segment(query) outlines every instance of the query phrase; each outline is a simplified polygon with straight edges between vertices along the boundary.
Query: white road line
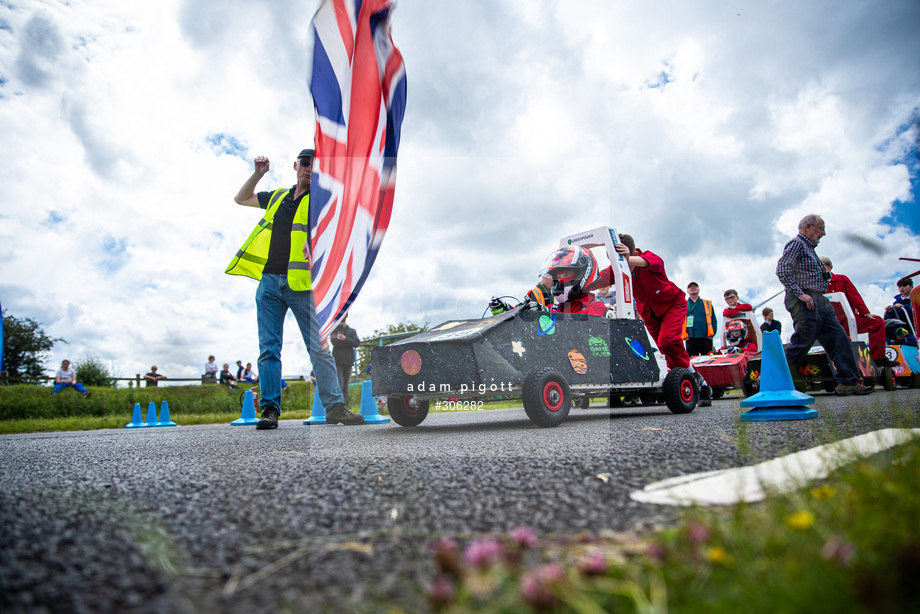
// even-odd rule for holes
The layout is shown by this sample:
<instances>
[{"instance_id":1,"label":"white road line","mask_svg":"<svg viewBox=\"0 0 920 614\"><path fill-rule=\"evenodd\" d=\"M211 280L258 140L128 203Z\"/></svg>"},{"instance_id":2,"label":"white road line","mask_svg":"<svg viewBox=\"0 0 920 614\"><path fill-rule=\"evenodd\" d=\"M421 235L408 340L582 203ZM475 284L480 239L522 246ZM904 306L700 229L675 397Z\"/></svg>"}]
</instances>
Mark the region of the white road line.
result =
<instances>
[{"instance_id":1,"label":"white road line","mask_svg":"<svg viewBox=\"0 0 920 614\"><path fill-rule=\"evenodd\" d=\"M902 429L888 428L781 457L752 466L680 476L649 484L643 490L632 492L630 496L634 501L664 505L699 506L728 505L744 502L762 501L768 494L792 490L815 480L826 478L828 474L838 467L906 442L920 435L920 429Z\"/></svg>"}]
</instances>

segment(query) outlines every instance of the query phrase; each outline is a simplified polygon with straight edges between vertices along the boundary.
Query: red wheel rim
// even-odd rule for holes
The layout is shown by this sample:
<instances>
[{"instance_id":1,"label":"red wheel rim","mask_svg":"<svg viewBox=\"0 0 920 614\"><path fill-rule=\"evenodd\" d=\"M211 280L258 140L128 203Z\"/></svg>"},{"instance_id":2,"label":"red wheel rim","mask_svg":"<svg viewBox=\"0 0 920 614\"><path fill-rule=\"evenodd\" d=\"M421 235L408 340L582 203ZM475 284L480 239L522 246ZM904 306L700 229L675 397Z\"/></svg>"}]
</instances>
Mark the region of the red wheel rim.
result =
<instances>
[{"instance_id":1,"label":"red wheel rim","mask_svg":"<svg viewBox=\"0 0 920 614\"><path fill-rule=\"evenodd\" d=\"M407 396L403 398L403 405L404 411L408 414L412 415L419 412L419 408L420 402L413 396Z\"/></svg>"},{"instance_id":2,"label":"red wheel rim","mask_svg":"<svg viewBox=\"0 0 920 614\"><path fill-rule=\"evenodd\" d=\"M553 412L559 411L563 405L564 395L561 386L556 382L549 382L544 386L543 395L543 402L547 409Z\"/></svg>"},{"instance_id":3,"label":"red wheel rim","mask_svg":"<svg viewBox=\"0 0 920 614\"><path fill-rule=\"evenodd\" d=\"M689 380L684 380L681 384L680 388L680 392L681 400L686 403L690 403L692 401L694 392L692 384Z\"/></svg>"}]
</instances>

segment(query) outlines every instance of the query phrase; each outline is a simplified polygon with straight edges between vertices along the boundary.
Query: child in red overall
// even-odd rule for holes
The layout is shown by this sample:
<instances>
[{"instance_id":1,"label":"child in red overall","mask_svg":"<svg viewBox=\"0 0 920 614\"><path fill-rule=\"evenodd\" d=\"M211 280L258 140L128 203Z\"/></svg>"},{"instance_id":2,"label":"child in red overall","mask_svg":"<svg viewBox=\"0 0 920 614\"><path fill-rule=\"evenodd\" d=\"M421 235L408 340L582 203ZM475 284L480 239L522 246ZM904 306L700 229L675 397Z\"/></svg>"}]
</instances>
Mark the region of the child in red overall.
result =
<instances>
[{"instance_id":1,"label":"child in red overall","mask_svg":"<svg viewBox=\"0 0 920 614\"><path fill-rule=\"evenodd\" d=\"M632 273L634 295L639 312L646 326L666 359L669 368L690 366L690 359L682 340L682 333L686 315L687 303L684 292L667 278L662 258L649 251L644 251L636 248L633 238L626 234L619 234L620 243L615 244L616 252L626 258Z\"/></svg>"}]
</instances>

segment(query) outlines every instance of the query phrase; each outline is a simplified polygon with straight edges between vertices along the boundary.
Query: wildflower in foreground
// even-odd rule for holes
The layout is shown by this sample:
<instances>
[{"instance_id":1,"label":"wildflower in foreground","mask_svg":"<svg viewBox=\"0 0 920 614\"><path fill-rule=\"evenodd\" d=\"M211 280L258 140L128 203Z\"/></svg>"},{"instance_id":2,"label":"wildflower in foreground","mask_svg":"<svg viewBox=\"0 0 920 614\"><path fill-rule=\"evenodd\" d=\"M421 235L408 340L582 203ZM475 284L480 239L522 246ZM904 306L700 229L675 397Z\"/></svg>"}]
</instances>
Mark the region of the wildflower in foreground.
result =
<instances>
[{"instance_id":1,"label":"wildflower in foreground","mask_svg":"<svg viewBox=\"0 0 920 614\"><path fill-rule=\"evenodd\" d=\"M460 554L455 541L447 536L436 541L430 546L437 569L441 573L456 578L462 577L463 573L463 568Z\"/></svg>"},{"instance_id":2,"label":"wildflower in foreground","mask_svg":"<svg viewBox=\"0 0 920 614\"><path fill-rule=\"evenodd\" d=\"M442 577L436 579L428 591L427 595L427 599L429 603L433 608L437 609L450 603L454 597L454 587L452 582L446 578Z\"/></svg>"},{"instance_id":3,"label":"wildflower in foreground","mask_svg":"<svg viewBox=\"0 0 920 614\"><path fill-rule=\"evenodd\" d=\"M480 569L487 567L496 561L503 554L503 547L501 543L491 538L482 538L474 541L468 545L465 553L465 557L468 563Z\"/></svg>"},{"instance_id":4,"label":"wildflower in foreground","mask_svg":"<svg viewBox=\"0 0 920 614\"><path fill-rule=\"evenodd\" d=\"M707 559L713 564L725 566L731 566L733 559L724 548L716 546L707 550Z\"/></svg>"},{"instance_id":5,"label":"wildflower in foreground","mask_svg":"<svg viewBox=\"0 0 920 614\"><path fill-rule=\"evenodd\" d=\"M653 560L660 563L664 562L667 557L667 552L665 546L659 542L652 541L647 547L646 554Z\"/></svg>"},{"instance_id":6,"label":"wildflower in foreground","mask_svg":"<svg viewBox=\"0 0 920 614\"><path fill-rule=\"evenodd\" d=\"M799 510L786 517L786 526L790 529L799 531L803 531L809 529L814 524L815 518L813 513Z\"/></svg>"},{"instance_id":7,"label":"wildflower in foreground","mask_svg":"<svg viewBox=\"0 0 920 614\"><path fill-rule=\"evenodd\" d=\"M606 559L604 556L598 553L592 553L578 563L578 569L581 574L587 576L602 576L606 574L608 567Z\"/></svg>"},{"instance_id":8,"label":"wildflower in foreground","mask_svg":"<svg viewBox=\"0 0 920 614\"><path fill-rule=\"evenodd\" d=\"M521 597L529 606L538 611L552 608L560 602L554 591L564 578L564 570L561 564L554 562L534 568L526 573L520 580L519 589Z\"/></svg>"},{"instance_id":9,"label":"wildflower in foreground","mask_svg":"<svg viewBox=\"0 0 920 614\"><path fill-rule=\"evenodd\" d=\"M832 560L847 566L855 554L855 546L851 543L844 540L838 535L831 535L821 550L821 557L826 560Z\"/></svg>"},{"instance_id":10,"label":"wildflower in foreground","mask_svg":"<svg viewBox=\"0 0 920 614\"><path fill-rule=\"evenodd\" d=\"M826 484L815 488L811 490L812 497L819 499L824 499L828 498L833 497L836 493L835 489Z\"/></svg>"},{"instance_id":11,"label":"wildflower in foreground","mask_svg":"<svg viewBox=\"0 0 920 614\"><path fill-rule=\"evenodd\" d=\"M509 535L513 543L525 549L533 549L537 547L539 542L536 532L532 528L521 526L511 529Z\"/></svg>"},{"instance_id":12,"label":"wildflower in foreground","mask_svg":"<svg viewBox=\"0 0 920 614\"><path fill-rule=\"evenodd\" d=\"M686 525L686 534L689 541L695 544L701 544L709 540L711 534L709 529L705 526L697 522L691 522Z\"/></svg>"}]
</instances>

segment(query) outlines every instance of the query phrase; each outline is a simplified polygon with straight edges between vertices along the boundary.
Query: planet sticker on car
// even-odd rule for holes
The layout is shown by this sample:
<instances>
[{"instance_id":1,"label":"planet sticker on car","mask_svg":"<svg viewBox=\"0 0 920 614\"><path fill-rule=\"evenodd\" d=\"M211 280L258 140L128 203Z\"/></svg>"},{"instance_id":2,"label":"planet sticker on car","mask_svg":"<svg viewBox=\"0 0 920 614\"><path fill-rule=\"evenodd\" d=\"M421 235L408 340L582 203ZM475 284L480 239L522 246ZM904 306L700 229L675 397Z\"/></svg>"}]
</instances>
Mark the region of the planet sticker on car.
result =
<instances>
[{"instance_id":1,"label":"planet sticker on car","mask_svg":"<svg viewBox=\"0 0 920 614\"><path fill-rule=\"evenodd\" d=\"M574 371L579 374L583 374L587 373L588 367L587 361L584 355L576 349L573 349L568 352L567 356Z\"/></svg>"},{"instance_id":2,"label":"planet sticker on car","mask_svg":"<svg viewBox=\"0 0 920 614\"><path fill-rule=\"evenodd\" d=\"M400 365L404 373L411 376L416 375L421 370L422 362L421 357L416 350L406 350L401 356L400 361Z\"/></svg>"},{"instance_id":3,"label":"planet sticker on car","mask_svg":"<svg viewBox=\"0 0 920 614\"><path fill-rule=\"evenodd\" d=\"M555 328L557 319L555 315L551 316L543 315L538 318L538 330L537 332L538 336L551 335L555 332Z\"/></svg>"}]
</instances>

